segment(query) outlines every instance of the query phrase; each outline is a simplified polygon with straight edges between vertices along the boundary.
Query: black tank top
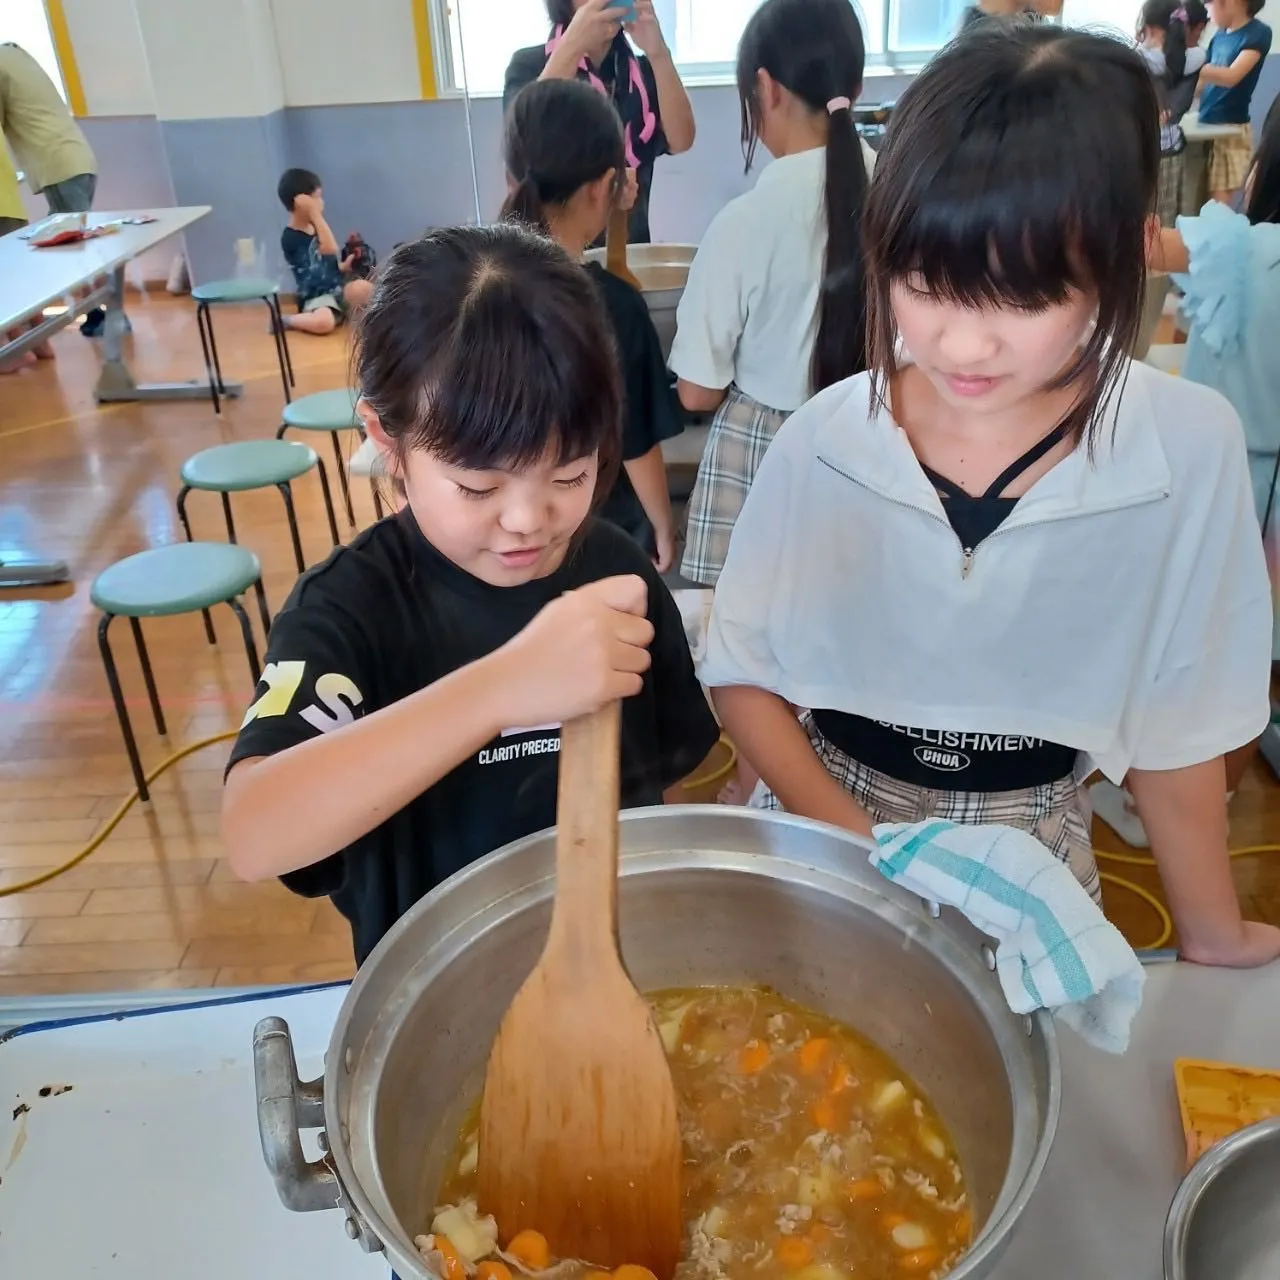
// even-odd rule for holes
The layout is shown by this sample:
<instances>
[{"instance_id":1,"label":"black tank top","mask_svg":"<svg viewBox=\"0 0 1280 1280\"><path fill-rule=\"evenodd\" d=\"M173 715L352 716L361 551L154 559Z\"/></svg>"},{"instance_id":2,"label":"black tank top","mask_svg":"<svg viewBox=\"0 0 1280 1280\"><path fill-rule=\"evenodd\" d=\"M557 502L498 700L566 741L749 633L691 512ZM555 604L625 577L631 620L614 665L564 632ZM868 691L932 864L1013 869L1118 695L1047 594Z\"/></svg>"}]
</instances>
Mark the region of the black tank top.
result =
<instances>
[{"instance_id":1,"label":"black tank top","mask_svg":"<svg viewBox=\"0 0 1280 1280\"><path fill-rule=\"evenodd\" d=\"M885 723L838 711L815 709L812 714L817 728L830 743L860 763L908 785L943 791L997 792L1019 790L1058 781L1073 772L1076 749L1026 736L948 731ZM1065 438L1068 428L1063 423L1009 466L981 495L972 495L922 462L922 470L938 491L949 522L968 556L1012 515L1018 499L1002 496L1009 485Z\"/></svg>"}]
</instances>

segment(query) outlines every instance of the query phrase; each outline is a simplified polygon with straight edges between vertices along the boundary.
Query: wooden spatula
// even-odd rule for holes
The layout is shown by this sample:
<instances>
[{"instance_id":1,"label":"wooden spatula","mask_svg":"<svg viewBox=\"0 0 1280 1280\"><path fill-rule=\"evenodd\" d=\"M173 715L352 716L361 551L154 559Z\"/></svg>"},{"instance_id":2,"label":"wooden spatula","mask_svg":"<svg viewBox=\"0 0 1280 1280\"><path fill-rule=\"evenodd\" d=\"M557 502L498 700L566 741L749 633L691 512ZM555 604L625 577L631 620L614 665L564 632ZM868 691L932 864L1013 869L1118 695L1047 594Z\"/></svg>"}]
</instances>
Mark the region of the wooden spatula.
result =
<instances>
[{"instance_id":1,"label":"wooden spatula","mask_svg":"<svg viewBox=\"0 0 1280 1280\"><path fill-rule=\"evenodd\" d=\"M640 290L642 286L629 267L628 258L629 224L629 212L616 207L611 213L606 235L606 270Z\"/></svg>"},{"instance_id":2,"label":"wooden spatula","mask_svg":"<svg viewBox=\"0 0 1280 1280\"><path fill-rule=\"evenodd\" d=\"M503 1020L489 1060L481 1106L478 1167L480 1207L497 1219L503 1244L520 1230L535 1229L545 1234L554 1257L580 1259L606 1268L634 1262L669 1280L678 1261L682 1234L680 1189L681 1145L674 1088L662 1043L648 1006L623 968L618 939L618 843L620 706L616 704L563 725L560 757L555 900L546 948Z\"/></svg>"}]
</instances>

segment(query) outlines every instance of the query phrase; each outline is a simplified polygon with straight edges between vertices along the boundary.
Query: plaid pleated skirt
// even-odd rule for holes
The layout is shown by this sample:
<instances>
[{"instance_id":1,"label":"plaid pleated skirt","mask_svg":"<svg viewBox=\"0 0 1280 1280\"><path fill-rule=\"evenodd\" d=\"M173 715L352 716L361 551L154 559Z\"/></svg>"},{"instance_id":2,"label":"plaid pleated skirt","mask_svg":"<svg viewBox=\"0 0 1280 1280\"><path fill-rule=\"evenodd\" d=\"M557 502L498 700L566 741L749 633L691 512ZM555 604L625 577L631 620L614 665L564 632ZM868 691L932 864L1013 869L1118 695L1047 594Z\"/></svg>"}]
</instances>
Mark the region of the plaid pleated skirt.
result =
<instances>
[{"instance_id":1,"label":"plaid pleated skirt","mask_svg":"<svg viewBox=\"0 0 1280 1280\"><path fill-rule=\"evenodd\" d=\"M1235 192L1244 186L1253 158L1253 141L1251 125L1246 124L1238 126L1235 133L1214 139L1211 145L1208 166L1208 179L1210 192Z\"/></svg>"},{"instance_id":2,"label":"plaid pleated skirt","mask_svg":"<svg viewBox=\"0 0 1280 1280\"><path fill-rule=\"evenodd\" d=\"M905 783L862 764L824 738L808 714L802 715L810 740L828 772L868 812L874 823L914 823L934 818L970 825L1004 825L1027 831L1068 867L1095 901L1101 904L1101 880L1091 841L1092 810L1086 789L1070 776L1048 784L1005 792L956 792L928 789ZM778 799L762 785L752 799L752 807L781 810Z\"/></svg>"},{"instance_id":3,"label":"plaid pleated skirt","mask_svg":"<svg viewBox=\"0 0 1280 1280\"><path fill-rule=\"evenodd\" d=\"M715 586L723 568L731 535L749 490L770 443L790 414L763 405L743 393L733 386L714 415L688 508L688 525L681 574L687 580L703 586Z\"/></svg>"}]
</instances>

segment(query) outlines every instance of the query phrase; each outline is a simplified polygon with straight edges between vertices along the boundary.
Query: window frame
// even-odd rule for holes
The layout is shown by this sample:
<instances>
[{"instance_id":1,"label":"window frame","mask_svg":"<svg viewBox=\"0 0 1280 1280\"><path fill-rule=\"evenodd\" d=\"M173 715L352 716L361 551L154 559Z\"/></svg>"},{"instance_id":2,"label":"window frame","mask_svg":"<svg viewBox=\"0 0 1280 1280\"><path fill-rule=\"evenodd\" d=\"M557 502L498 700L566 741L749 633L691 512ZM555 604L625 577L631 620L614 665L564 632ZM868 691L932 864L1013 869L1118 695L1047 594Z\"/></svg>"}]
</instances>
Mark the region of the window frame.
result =
<instances>
[{"instance_id":1,"label":"window frame","mask_svg":"<svg viewBox=\"0 0 1280 1280\"><path fill-rule=\"evenodd\" d=\"M501 96L501 89L470 90L459 82L453 47L454 30L448 10L461 0L418 0L426 5L439 95L443 98L459 98L466 96L484 98ZM893 49L867 54L866 64L868 77L911 74L919 70L942 46L925 49ZM690 87L732 85L736 80L733 62L676 63L682 79ZM879 5L882 31L891 32L895 6L903 0L858 0L864 9Z\"/></svg>"}]
</instances>

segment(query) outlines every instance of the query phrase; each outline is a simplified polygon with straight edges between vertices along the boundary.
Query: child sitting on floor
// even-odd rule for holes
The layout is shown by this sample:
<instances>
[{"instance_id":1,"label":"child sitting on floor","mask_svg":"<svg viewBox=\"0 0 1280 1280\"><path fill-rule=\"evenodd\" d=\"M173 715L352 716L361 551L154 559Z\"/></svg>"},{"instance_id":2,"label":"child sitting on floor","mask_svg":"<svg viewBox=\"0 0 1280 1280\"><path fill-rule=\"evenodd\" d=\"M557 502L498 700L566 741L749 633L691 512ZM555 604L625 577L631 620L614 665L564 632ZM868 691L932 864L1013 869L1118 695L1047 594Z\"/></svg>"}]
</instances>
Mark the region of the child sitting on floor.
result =
<instances>
[{"instance_id":1,"label":"child sitting on floor","mask_svg":"<svg viewBox=\"0 0 1280 1280\"><path fill-rule=\"evenodd\" d=\"M369 280L353 277L354 256L340 256L339 245L324 217L324 198L319 176L305 169L292 168L285 171L278 185L278 196L291 218L281 237L282 254L294 274L299 314L284 316L285 327L291 330L321 335L331 333L350 310L362 308L372 296L373 286Z\"/></svg>"}]
</instances>

